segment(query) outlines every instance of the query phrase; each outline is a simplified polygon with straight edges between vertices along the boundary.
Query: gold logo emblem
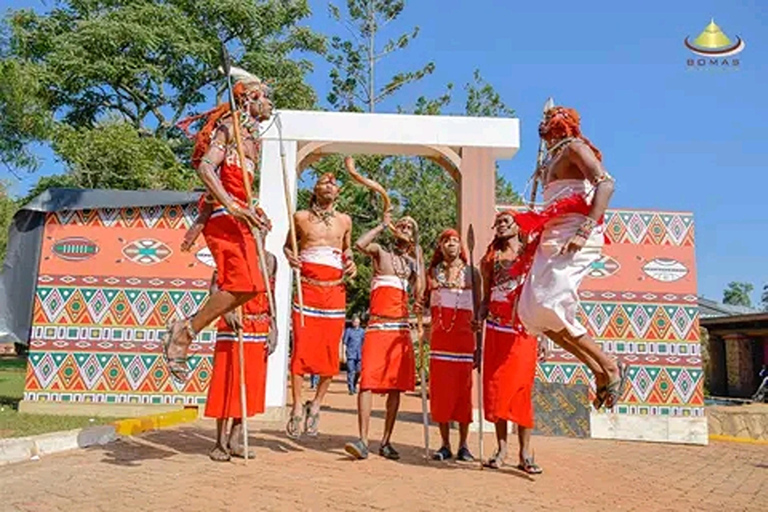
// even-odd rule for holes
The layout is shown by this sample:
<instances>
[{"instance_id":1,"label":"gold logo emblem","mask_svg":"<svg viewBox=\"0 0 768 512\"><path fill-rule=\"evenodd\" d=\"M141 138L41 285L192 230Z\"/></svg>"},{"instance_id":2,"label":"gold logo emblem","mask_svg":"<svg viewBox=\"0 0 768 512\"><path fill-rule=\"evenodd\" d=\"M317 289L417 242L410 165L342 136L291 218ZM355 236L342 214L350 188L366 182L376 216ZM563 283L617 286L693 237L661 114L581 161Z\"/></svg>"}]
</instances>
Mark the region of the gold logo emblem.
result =
<instances>
[{"instance_id":1,"label":"gold logo emblem","mask_svg":"<svg viewBox=\"0 0 768 512\"><path fill-rule=\"evenodd\" d=\"M745 43L738 35L735 42L731 41L718 25L716 25L713 18L702 33L691 42L687 36L684 42L685 46L692 52L698 55L706 57L729 57L739 53L745 48Z\"/></svg>"}]
</instances>

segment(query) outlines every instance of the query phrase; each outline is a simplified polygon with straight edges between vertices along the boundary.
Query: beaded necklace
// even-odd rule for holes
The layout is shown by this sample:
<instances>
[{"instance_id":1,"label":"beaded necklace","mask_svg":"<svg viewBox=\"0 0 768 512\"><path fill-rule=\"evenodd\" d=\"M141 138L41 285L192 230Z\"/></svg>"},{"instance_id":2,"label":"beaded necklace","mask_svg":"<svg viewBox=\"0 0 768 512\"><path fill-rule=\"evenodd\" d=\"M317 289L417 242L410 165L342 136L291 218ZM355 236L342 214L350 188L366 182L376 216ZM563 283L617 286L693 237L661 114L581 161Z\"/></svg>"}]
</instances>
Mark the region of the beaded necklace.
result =
<instances>
[{"instance_id":1,"label":"beaded necklace","mask_svg":"<svg viewBox=\"0 0 768 512\"><path fill-rule=\"evenodd\" d=\"M334 205L329 209L324 209L320 207L316 204L310 205L310 211L324 224L329 227L331 226L331 219L335 218L336 212Z\"/></svg>"},{"instance_id":2,"label":"beaded necklace","mask_svg":"<svg viewBox=\"0 0 768 512\"><path fill-rule=\"evenodd\" d=\"M439 288L446 288L453 290L462 290L466 281L466 272L467 266L463 264L455 279L450 281L447 279L448 273L448 265L444 260L437 269L435 277ZM450 332L454 328L458 313L458 309L461 293L462 292L458 291L457 293L450 324L447 328L445 327L442 314L439 310L442 304L438 304L438 321L441 329L445 332Z\"/></svg>"}]
</instances>

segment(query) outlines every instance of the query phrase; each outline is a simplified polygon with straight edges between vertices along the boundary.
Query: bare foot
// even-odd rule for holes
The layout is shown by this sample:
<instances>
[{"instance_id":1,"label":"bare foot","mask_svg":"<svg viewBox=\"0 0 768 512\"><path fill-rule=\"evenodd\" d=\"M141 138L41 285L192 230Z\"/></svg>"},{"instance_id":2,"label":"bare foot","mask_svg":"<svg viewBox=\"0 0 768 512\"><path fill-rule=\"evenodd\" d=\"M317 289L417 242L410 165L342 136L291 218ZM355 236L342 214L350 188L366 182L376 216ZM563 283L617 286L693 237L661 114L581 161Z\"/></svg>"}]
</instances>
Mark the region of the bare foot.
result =
<instances>
[{"instance_id":1,"label":"bare foot","mask_svg":"<svg viewBox=\"0 0 768 512\"><path fill-rule=\"evenodd\" d=\"M217 462L226 462L231 459L230 454L223 446L217 443L214 447L209 454L210 460Z\"/></svg>"}]
</instances>

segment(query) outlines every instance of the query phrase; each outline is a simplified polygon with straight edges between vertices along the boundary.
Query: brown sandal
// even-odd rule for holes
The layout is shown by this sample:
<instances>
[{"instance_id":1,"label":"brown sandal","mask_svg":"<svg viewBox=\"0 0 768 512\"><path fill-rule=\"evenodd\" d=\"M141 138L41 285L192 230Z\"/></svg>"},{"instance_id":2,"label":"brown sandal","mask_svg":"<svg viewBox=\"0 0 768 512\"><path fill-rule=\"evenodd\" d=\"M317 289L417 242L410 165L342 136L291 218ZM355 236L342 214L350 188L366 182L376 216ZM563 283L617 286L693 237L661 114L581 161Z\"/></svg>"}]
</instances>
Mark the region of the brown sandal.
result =
<instances>
[{"instance_id":1,"label":"brown sandal","mask_svg":"<svg viewBox=\"0 0 768 512\"><path fill-rule=\"evenodd\" d=\"M172 323L168 326L162 342L163 354L163 358L173 379L180 385L185 384L189 376L188 357L175 357L171 358L169 355L169 349L181 330L184 329L193 342L197 335L191 326L190 319L184 319Z\"/></svg>"},{"instance_id":2,"label":"brown sandal","mask_svg":"<svg viewBox=\"0 0 768 512\"><path fill-rule=\"evenodd\" d=\"M301 427L304 419L302 415L297 415L291 414L291 415L285 429L286 431L286 435L290 438L296 440L300 439L302 434Z\"/></svg>"},{"instance_id":3,"label":"brown sandal","mask_svg":"<svg viewBox=\"0 0 768 512\"><path fill-rule=\"evenodd\" d=\"M494 469L501 469L505 464L504 460L502 456L501 450L497 450L492 457L483 463L483 467Z\"/></svg>"},{"instance_id":4,"label":"brown sandal","mask_svg":"<svg viewBox=\"0 0 768 512\"><path fill-rule=\"evenodd\" d=\"M231 460L231 456L228 450L221 446L216 445L209 454L210 459L215 462L227 462Z\"/></svg>"},{"instance_id":5,"label":"brown sandal","mask_svg":"<svg viewBox=\"0 0 768 512\"><path fill-rule=\"evenodd\" d=\"M619 369L619 378L611 382L606 386L605 405L608 409L613 409L623 395L627 381L629 367L620 362L618 363Z\"/></svg>"},{"instance_id":6,"label":"brown sandal","mask_svg":"<svg viewBox=\"0 0 768 512\"><path fill-rule=\"evenodd\" d=\"M534 462L533 456L529 457L525 457L521 463L516 467L520 470L530 475L537 475L543 473L543 469Z\"/></svg>"},{"instance_id":7,"label":"brown sandal","mask_svg":"<svg viewBox=\"0 0 768 512\"><path fill-rule=\"evenodd\" d=\"M304 428L305 432L308 436L315 437L318 435L319 427L319 422L320 412L314 413L314 415L311 411L312 407L312 402L308 400L305 404L305 413L306 415Z\"/></svg>"}]
</instances>

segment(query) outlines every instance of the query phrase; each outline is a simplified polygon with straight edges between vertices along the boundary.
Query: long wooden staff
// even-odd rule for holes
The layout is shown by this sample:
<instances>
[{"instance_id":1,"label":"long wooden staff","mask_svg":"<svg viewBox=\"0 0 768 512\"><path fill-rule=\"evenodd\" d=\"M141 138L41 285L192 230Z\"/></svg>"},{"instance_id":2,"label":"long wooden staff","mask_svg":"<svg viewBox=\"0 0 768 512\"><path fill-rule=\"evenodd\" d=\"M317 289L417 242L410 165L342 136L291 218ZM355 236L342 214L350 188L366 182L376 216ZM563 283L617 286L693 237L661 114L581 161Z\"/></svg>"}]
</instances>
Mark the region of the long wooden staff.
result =
<instances>
[{"instance_id":1,"label":"long wooden staff","mask_svg":"<svg viewBox=\"0 0 768 512\"><path fill-rule=\"evenodd\" d=\"M539 184L542 178L540 174L546 152L546 144L544 139L540 139L540 142L538 150L536 168L533 175L533 181L531 195L529 204L529 208L533 210L535 202ZM545 103L543 110L544 115L545 113L554 106L554 100L550 97Z\"/></svg>"},{"instance_id":2,"label":"long wooden staff","mask_svg":"<svg viewBox=\"0 0 768 512\"><path fill-rule=\"evenodd\" d=\"M299 255L297 237L294 216L294 211L290 193L289 180L286 162L286 154L283 141L281 119L279 114L275 114L275 124L278 131L278 135L280 150L281 165L283 177L284 194L289 222L289 233L291 240L292 251L294 258L298 259ZM304 328L304 306L302 285L300 268L294 268L294 276L296 281L297 295L300 311L300 325Z\"/></svg>"},{"instance_id":3,"label":"long wooden staff","mask_svg":"<svg viewBox=\"0 0 768 512\"><path fill-rule=\"evenodd\" d=\"M478 406L479 428L479 452L480 468L483 469L483 434L484 430L483 426L484 422L483 411L483 391L482 370L483 358L482 354L483 336L483 328L475 333L476 339L476 352L479 356L479 360L477 366L477 384ZM469 251L470 279L473 308L473 315L475 322L479 321L478 301L479 297L478 283L476 281L473 253L475 245L475 232L471 223L468 229L467 242Z\"/></svg>"},{"instance_id":4,"label":"long wooden staff","mask_svg":"<svg viewBox=\"0 0 768 512\"><path fill-rule=\"evenodd\" d=\"M250 209L252 205L252 185L248 173L241 135L239 119L231 78L230 61L226 47L222 43L221 50L222 67L226 78L230 111L233 127L234 136L246 195L246 207ZM245 365L243 333L242 329L243 321L243 314L242 305L236 309L240 325L237 331L238 335L239 379L240 388L241 426L243 438L244 460L247 466L249 455L248 433L247 422L247 400L245 382ZM254 232L261 269L267 288L271 313L274 314L273 302L271 292L268 271L266 272L266 261L260 232L257 226L249 226Z\"/></svg>"},{"instance_id":5,"label":"long wooden staff","mask_svg":"<svg viewBox=\"0 0 768 512\"><path fill-rule=\"evenodd\" d=\"M423 326L423 311L420 310L416 312L417 322L418 345L420 369L419 371L423 429L425 453L425 460L429 461L429 424L426 373L425 364L429 363L424 353ZM423 272L423 253L420 246L418 234L417 233L415 246L416 256L417 282L417 290L416 288L417 299L422 298L426 289L425 276Z\"/></svg>"}]
</instances>

